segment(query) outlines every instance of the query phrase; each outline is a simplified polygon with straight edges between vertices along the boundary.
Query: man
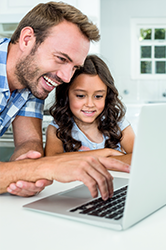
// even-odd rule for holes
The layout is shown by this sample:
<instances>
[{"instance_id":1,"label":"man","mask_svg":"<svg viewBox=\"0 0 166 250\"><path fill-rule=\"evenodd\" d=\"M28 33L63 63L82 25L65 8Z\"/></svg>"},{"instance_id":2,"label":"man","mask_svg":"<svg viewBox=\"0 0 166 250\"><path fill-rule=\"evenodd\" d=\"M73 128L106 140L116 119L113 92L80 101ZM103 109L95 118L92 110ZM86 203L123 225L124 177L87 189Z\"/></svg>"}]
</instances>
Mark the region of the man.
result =
<instances>
[{"instance_id":1,"label":"man","mask_svg":"<svg viewBox=\"0 0 166 250\"><path fill-rule=\"evenodd\" d=\"M76 69L82 65L89 51L90 41L98 41L100 37L97 27L88 21L87 17L74 7L63 3L50 2L46 4L39 4L28 13L20 22L10 41L6 39L0 41L0 63L1 67L0 72L0 103L1 107L0 114L0 133L3 134L12 121L15 146L15 150L10 162L0 163L0 194L7 191L13 194L23 196L29 196L41 191L45 186L51 184L53 180L64 182L79 180L86 184L94 198L97 194L98 187L104 200L112 195L113 190L112 183L112 178L107 169L114 169L129 172L129 166L114 159L99 157L88 156L80 154L71 153L54 157L48 157L40 158L43 154L41 126L42 117L43 101L55 87L63 82L69 82Z\"/></svg>"}]
</instances>

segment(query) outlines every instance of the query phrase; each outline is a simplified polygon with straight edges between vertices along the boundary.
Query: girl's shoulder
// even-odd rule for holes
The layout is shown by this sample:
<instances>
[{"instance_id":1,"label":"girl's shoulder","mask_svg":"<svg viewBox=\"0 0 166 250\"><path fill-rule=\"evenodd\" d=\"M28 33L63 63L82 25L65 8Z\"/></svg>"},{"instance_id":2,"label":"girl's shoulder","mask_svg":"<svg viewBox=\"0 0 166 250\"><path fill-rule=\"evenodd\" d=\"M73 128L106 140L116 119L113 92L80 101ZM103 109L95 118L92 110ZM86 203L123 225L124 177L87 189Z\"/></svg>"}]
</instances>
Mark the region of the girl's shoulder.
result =
<instances>
[{"instance_id":1,"label":"girl's shoulder","mask_svg":"<svg viewBox=\"0 0 166 250\"><path fill-rule=\"evenodd\" d=\"M55 128L59 128L60 127L56 124L55 120L52 120L49 125L51 125L55 127Z\"/></svg>"},{"instance_id":2,"label":"girl's shoulder","mask_svg":"<svg viewBox=\"0 0 166 250\"><path fill-rule=\"evenodd\" d=\"M120 124L118 124L121 130L122 131L127 127L131 124L130 123L126 117L124 116L120 122L118 123Z\"/></svg>"}]
</instances>

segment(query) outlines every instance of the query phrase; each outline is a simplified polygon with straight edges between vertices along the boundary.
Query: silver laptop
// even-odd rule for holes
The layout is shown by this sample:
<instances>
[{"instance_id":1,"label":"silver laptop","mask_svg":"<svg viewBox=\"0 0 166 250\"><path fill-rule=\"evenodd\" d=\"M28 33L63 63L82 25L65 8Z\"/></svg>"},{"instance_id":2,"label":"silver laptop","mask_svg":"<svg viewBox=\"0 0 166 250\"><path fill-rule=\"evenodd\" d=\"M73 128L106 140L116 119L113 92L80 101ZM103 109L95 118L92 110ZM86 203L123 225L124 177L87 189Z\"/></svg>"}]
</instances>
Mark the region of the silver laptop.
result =
<instances>
[{"instance_id":1,"label":"silver laptop","mask_svg":"<svg viewBox=\"0 0 166 250\"><path fill-rule=\"evenodd\" d=\"M166 204L166 139L166 104L150 104L142 107L137 130L137 135L134 146L134 150L132 159L130 176L129 180L124 178L114 178L114 196L106 202L102 200L100 196L93 200L87 187L83 185L78 186L64 192L58 193L23 206L25 208L44 213L93 225L116 230L124 230L132 226L162 207Z\"/></svg>"}]
</instances>

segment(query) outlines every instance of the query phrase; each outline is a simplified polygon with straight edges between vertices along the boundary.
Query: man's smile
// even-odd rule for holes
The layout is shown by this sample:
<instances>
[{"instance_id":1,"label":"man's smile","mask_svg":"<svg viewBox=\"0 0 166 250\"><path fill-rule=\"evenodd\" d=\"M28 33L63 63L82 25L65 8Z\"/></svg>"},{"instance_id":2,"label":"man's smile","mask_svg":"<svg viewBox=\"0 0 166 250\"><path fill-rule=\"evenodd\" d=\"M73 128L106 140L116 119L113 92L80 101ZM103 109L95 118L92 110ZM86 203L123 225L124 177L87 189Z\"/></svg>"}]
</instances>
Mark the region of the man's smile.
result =
<instances>
[{"instance_id":1,"label":"man's smile","mask_svg":"<svg viewBox=\"0 0 166 250\"><path fill-rule=\"evenodd\" d=\"M58 86L58 83L55 82L46 76L44 75L43 77L47 85L51 87L53 86L56 87Z\"/></svg>"}]
</instances>

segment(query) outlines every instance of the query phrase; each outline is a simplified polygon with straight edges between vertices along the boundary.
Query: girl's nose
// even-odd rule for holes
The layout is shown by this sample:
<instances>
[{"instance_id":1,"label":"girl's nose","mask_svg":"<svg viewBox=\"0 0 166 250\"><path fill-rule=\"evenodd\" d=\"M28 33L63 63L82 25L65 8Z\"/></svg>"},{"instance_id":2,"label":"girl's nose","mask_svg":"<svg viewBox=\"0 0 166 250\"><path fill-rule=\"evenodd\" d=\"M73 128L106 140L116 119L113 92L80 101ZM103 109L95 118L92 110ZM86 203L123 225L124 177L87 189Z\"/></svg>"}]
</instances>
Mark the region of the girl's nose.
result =
<instances>
[{"instance_id":1,"label":"girl's nose","mask_svg":"<svg viewBox=\"0 0 166 250\"><path fill-rule=\"evenodd\" d=\"M93 107L94 105L93 98L91 97L87 97L86 101L86 105L89 107Z\"/></svg>"}]
</instances>

